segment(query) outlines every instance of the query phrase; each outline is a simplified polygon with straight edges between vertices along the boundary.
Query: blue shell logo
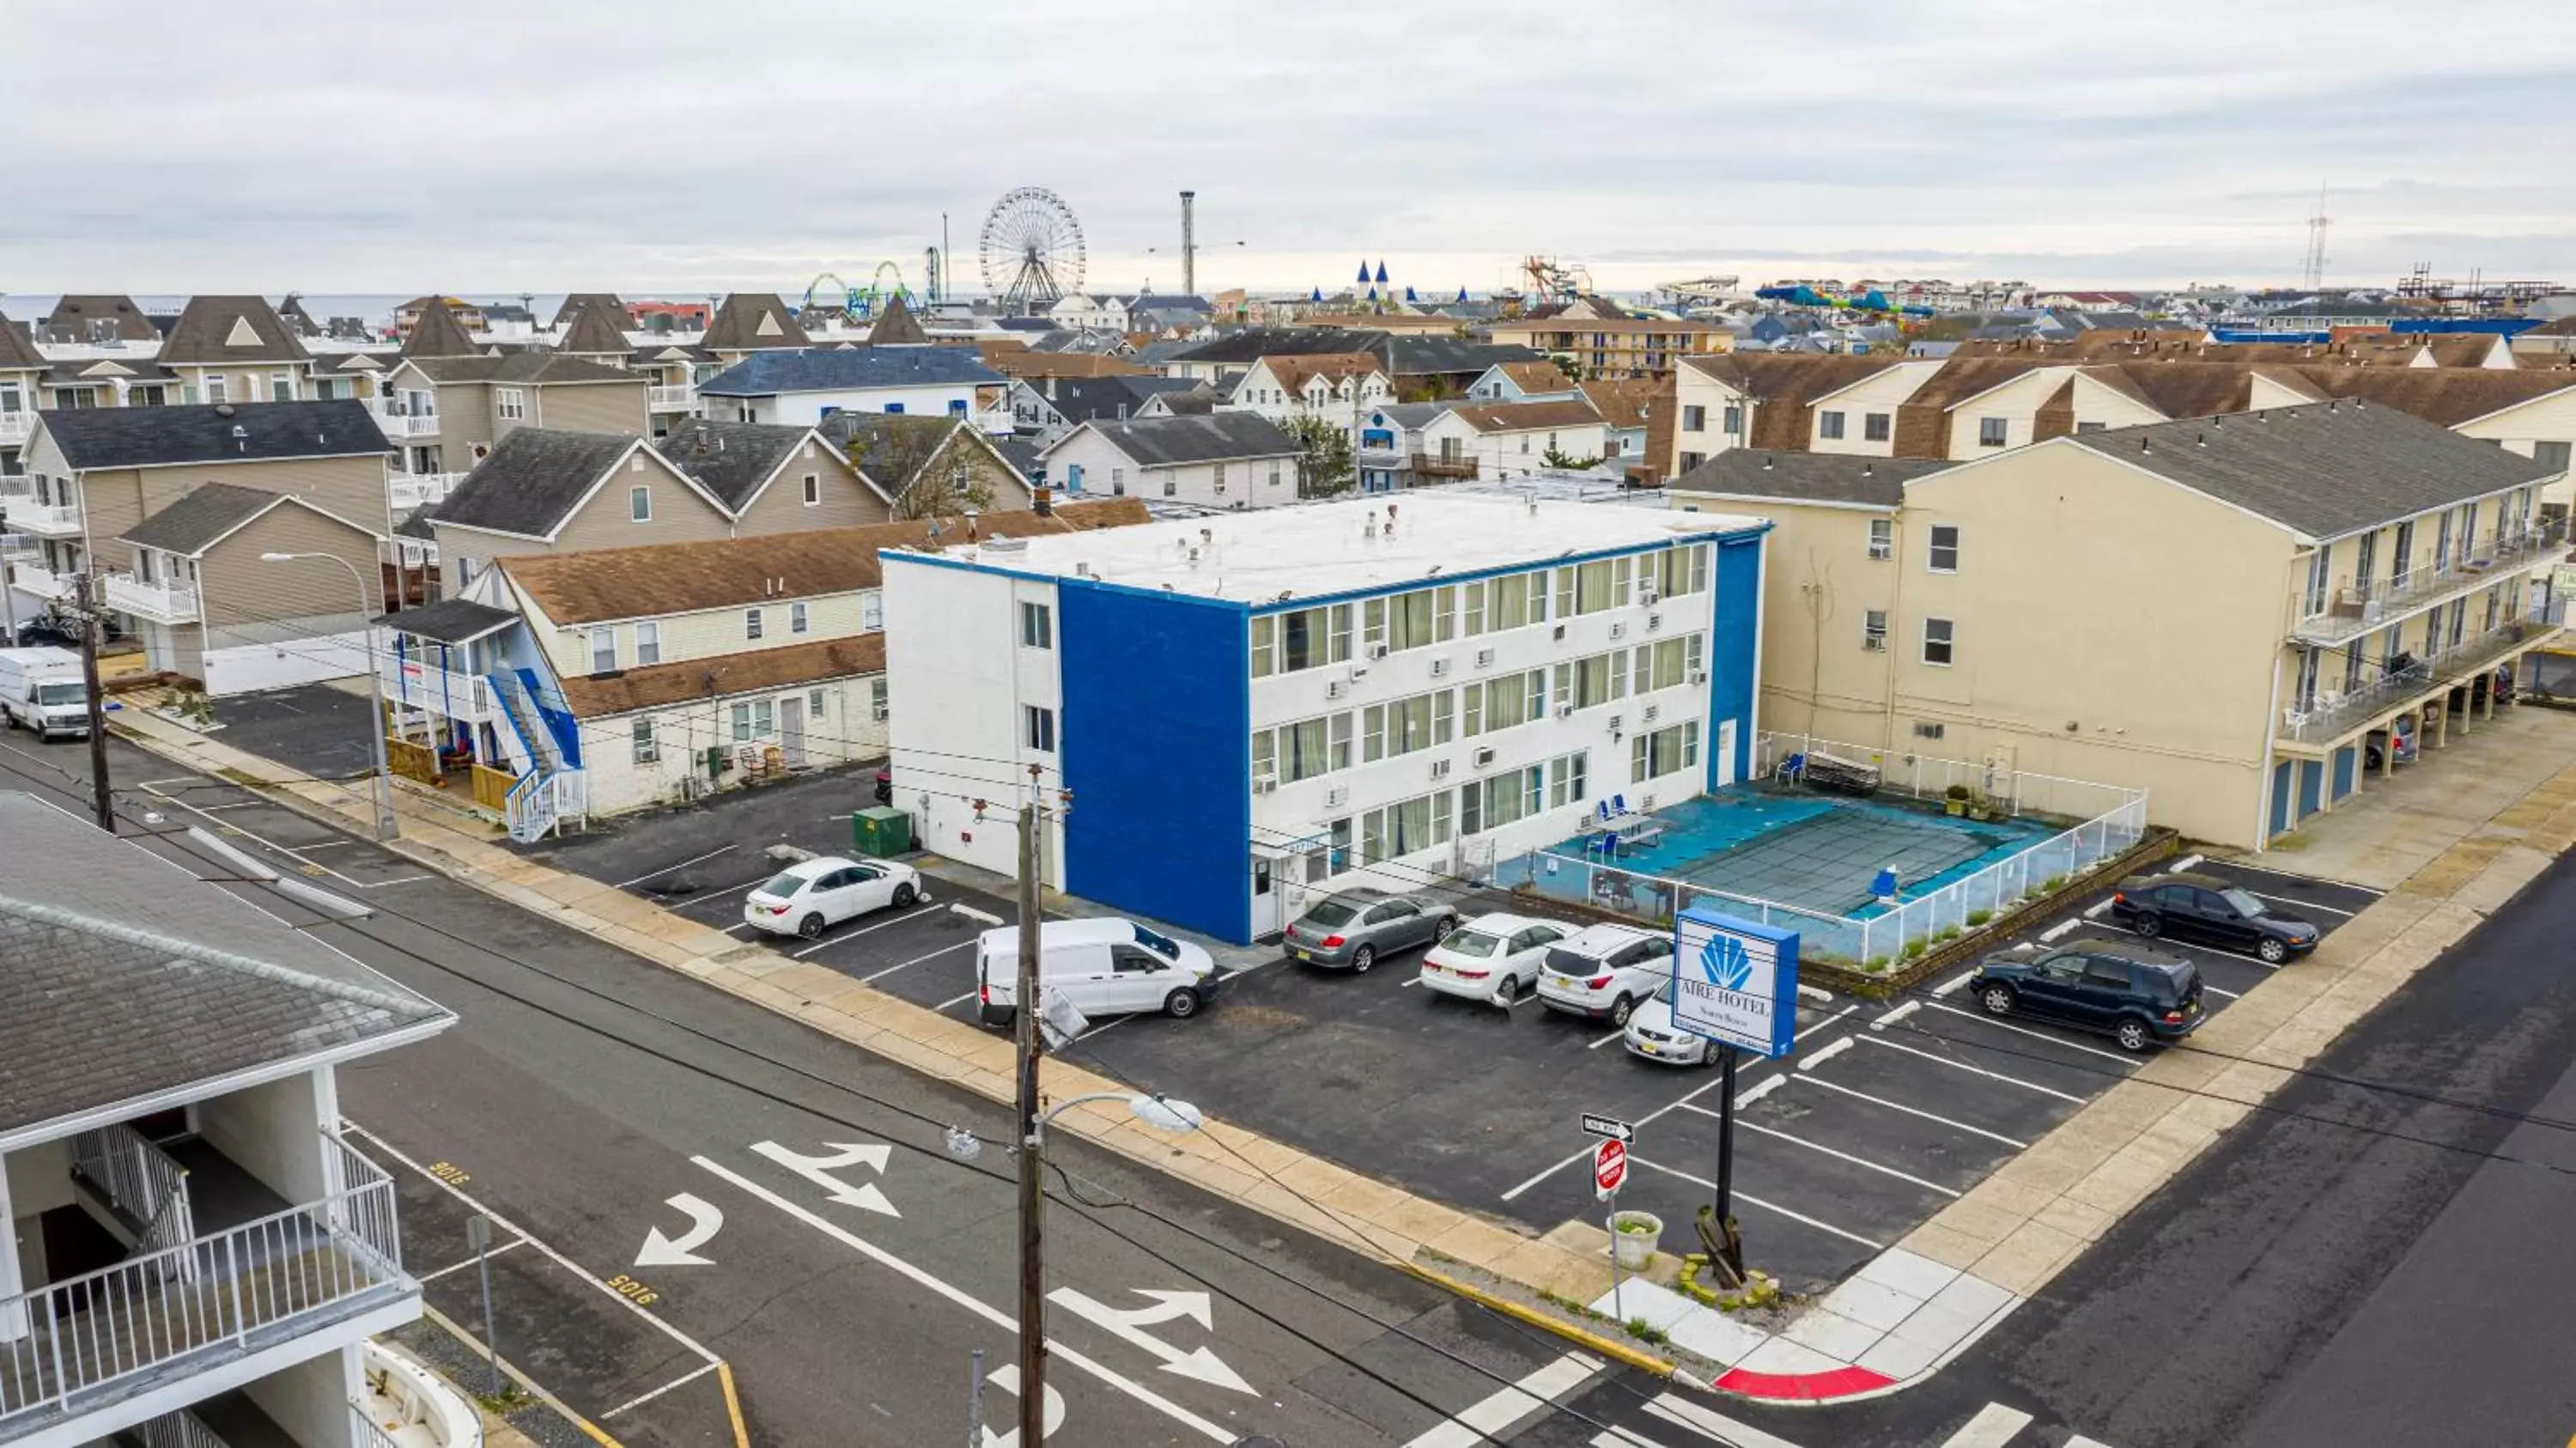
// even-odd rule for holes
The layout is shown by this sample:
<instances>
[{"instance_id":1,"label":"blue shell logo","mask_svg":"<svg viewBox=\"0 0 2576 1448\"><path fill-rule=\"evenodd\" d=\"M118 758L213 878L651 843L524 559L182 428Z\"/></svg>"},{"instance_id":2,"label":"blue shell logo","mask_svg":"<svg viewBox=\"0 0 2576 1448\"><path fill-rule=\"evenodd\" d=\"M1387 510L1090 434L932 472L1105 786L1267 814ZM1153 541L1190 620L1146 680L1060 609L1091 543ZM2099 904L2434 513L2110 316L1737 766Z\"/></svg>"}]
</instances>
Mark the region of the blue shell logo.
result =
<instances>
[{"instance_id":1,"label":"blue shell logo","mask_svg":"<svg viewBox=\"0 0 2576 1448\"><path fill-rule=\"evenodd\" d=\"M1740 992L1751 985L1754 965L1741 941L1730 935L1712 934L1700 951L1702 967L1709 981L1723 989Z\"/></svg>"}]
</instances>

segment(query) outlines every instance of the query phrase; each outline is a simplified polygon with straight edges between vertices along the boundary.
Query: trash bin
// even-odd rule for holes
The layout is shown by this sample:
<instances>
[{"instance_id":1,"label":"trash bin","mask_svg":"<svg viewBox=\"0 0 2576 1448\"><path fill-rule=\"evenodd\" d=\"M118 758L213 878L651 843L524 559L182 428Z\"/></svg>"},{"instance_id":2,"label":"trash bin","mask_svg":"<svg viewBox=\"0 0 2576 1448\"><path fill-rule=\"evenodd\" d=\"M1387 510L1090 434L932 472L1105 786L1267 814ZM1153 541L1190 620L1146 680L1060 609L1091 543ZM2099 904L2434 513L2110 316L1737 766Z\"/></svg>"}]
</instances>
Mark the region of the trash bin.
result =
<instances>
[{"instance_id":1,"label":"trash bin","mask_svg":"<svg viewBox=\"0 0 2576 1448\"><path fill-rule=\"evenodd\" d=\"M909 852L912 847L909 814L884 805L858 810L854 816L854 846L862 856L890 857Z\"/></svg>"}]
</instances>

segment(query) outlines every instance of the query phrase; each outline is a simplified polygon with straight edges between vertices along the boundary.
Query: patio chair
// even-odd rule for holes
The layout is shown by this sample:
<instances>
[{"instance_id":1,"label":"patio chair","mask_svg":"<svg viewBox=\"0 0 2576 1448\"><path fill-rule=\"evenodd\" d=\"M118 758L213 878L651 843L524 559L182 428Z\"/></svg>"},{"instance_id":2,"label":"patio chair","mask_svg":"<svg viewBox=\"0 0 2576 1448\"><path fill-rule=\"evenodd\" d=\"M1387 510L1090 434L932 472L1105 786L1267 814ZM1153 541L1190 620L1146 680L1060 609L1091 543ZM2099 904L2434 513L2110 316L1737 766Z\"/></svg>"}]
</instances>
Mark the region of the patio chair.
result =
<instances>
[{"instance_id":1,"label":"patio chair","mask_svg":"<svg viewBox=\"0 0 2576 1448\"><path fill-rule=\"evenodd\" d=\"M1631 813L1624 798L1624 794L1614 794L1610 802L1616 814L1623 816Z\"/></svg>"}]
</instances>

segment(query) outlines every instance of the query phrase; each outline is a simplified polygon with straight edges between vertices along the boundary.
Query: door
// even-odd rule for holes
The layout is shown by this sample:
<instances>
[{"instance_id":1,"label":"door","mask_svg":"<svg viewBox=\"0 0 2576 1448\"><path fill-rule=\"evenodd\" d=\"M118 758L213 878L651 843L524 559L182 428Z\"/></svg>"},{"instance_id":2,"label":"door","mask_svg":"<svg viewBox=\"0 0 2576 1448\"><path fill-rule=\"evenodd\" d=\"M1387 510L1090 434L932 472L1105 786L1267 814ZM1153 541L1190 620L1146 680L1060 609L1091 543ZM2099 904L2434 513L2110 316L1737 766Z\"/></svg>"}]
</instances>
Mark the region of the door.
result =
<instances>
[{"instance_id":1,"label":"door","mask_svg":"<svg viewBox=\"0 0 2576 1448\"><path fill-rule=\"evenodd\" d=\"M2194 893L2197 914L2204 933L2213 941L2233 948L2250 949L2258 943L2259 931L2252 920L2241 913L2223 897L2212 891L2195 889Z\"/></svg>"},{"instance_id":2,"label":"door","mask_svg":"<svg viewBox=\"0 0 2576 1448\"><path fill-rule=\"evenodd\" d=\"M808 893L811 906L823 915L827 923L836 924L858 913L859 909L855 901L858 871L850 867L825 873L815 880Z\"/></svg>"},{"instance_id":3,"label":"door","mask_svg":"<svg viewBox=\"0 0 2576 1448\"><path fill-rule=\"evenodd\" d=\"M779 700L780 745L784 765L790 769L802 768L805 762L805 700L802 695L785 696Z\"/></svg>"},{"instance_id":4,"label":"door","mask_svg":"<svg viewBox=\"0 0 2576 1448\"><path fill-rule=\"evenodd\" d=\"M2078 1001L2086 957L2069 953L2048 958L2036 963L2020 991L2020 999L2032 1012L2080 1021L2084 1014Z\"/></svg>"},{"instance_id":5,"label":"door","mask_svg":"<svg viewBox=\"0 0 2576 1448\"><path fill-rule=\"evenodd\" d=\"M1110 1009L1125 1012L1146 1012L1160 1009L1166 995L1179 979L1179 973L1162 957L1139 946L1119 945L1110 948L1112 967L1109 983Z\"/></svg>"},{"instance_id":6,"label":"door","mask_svg":"<svg viewBox=\"0 0 2576 1448\"><path fill-rule=\"evenodd\" d=\"M849 881L844 888L845 914L852 915L867 913L890 906L894 886L886 871L872 866L859 866L843 872Z\"/></svg>"},{"instance_id":7,"label":"door","mask_svg":"<svg viewBox=\"0 0 2576 1448\"><path fill-rule=\"evenodd\" d=\"M2108 957L2089 957L2083 980L2082 1001L2088 1022L2108 1028L2136 1003L2130 968L2126 962Z\"/></svg>"},{"instance_id":8,"label":"door","mask_svg":"<svg viewBox=\"0 0 2576 1448\"><path fill-rule=\"evenodd\" d=\"M1271 856L1255 855L1251 857L1252 890L1250 931L1256 937L1279 932L1286 923L1282 907L1283 891L1279 889L1275 877L1276 863Z\"/></svg>"}]
</instances>

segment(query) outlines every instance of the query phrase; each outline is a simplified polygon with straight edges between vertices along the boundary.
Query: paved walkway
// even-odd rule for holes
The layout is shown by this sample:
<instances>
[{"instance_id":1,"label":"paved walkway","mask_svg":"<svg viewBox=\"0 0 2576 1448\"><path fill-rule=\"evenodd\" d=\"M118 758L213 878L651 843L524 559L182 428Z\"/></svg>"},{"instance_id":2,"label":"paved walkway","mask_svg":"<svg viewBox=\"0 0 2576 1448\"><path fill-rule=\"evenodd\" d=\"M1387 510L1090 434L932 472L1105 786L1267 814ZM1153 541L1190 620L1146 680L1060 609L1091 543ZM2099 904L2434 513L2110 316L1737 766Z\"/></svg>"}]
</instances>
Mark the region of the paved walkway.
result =
<instances>
[{"instance_id":1,"label":"paved walkway","mask_svg":"<svg viewBox=\"0 0 2576 1448\"><path fill-rule=\"evenodd\" d=\"M2486 731L2533 784L2515 797L2452 811L2448 838L2305 961L2274 974L2201 1029L2191 1049L2165 1052L2110 1089L1773 1334L1758 1332L1656 1285L1678 1266L1664 1257L1613 1304L1604 1233L1574 1222L1536 1239L1217 1120L1182 1137L1157 1134L1105 1102L1074 1108L1060 1125L1132 1159L1256 1207L1287 1223L1430 1276L1453 1262L1522 1290L1591 1304L1623 1323L1644 1316L1679 1346L1727 1369L1701 1381L1718 1390L1773 1400L1828 1401L1895 1391L1936 1372L2059 1272L2351 1026L2576 842L2576 731L2534 721L2515 752L2510 720ZM420 863L893 1060L1001 1102L1012 1099L1012 1045L991 1033L685 919L610 886L522 859L495 843L500 832L406 791L397 802L406 838L393 847ZM147 747L203 770L224 772L340 826L367 827L367 798L339 784L284 776L279 766L134 709L120 720ZM1521 1303L1450 1283L1637 1366L1670 1367L1627 1342L1577 1332ZM1043 1080L1051 1098L1121 1089L1117 1083L1050 1057ZM2419 850L2426 838L2408 816L2403 826ZM2559 766L2543 777L2531 754Z\"/></svg>"}]
</instances>

